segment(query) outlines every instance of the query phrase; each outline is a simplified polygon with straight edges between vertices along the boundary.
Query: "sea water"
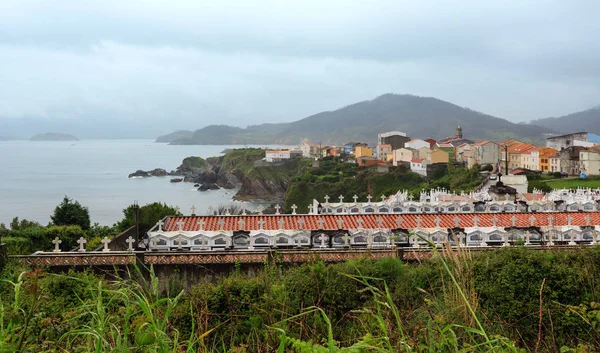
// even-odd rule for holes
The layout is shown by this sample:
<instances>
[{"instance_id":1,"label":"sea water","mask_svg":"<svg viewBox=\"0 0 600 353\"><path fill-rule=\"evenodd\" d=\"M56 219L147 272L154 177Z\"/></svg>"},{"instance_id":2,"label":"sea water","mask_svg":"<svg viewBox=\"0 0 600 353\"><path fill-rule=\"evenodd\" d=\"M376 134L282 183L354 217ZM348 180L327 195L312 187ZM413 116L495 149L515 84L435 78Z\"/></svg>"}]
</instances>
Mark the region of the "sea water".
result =
<instances>
[{"instance_id":1,"label":"sea water","mask_svg":"<svg viewBox=\"0 0 600 353\"><path fill-rule=\"evenodd\" d=\"M150 140L83 140L71 142L0 141L0 223L8 223L14 216L47 224L54 209L66 195L89 208L91 220L104 225L110 225L123 218L122 210L136 201L141 205L157 201L180 207L181 213L190 214L192 205L197 208L196 214L205 214L210 205L214 206L231 204L235 190L198 191L191 183L170 183L172 177L128 178L129 174L139 169L148 170L162 167L168 171L175 170L186 156L208 157L221 155L222 150L241 146L201 146L178 146L155 143Z\"/></svg>"}]
</instances>

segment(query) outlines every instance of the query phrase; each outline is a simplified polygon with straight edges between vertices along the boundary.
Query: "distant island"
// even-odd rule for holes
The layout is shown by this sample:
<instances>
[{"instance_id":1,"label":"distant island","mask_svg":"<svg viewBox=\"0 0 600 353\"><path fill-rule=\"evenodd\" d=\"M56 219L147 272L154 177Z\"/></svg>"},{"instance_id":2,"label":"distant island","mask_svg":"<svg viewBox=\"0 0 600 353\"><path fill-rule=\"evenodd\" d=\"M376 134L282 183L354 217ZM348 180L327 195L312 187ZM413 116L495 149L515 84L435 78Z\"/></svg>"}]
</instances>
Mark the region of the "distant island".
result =
<instances>
[{"instance_id":1,"label":"distant island","mask_svg":"<svg viewBox=\"0 0 600 353\"><path fill-rule=\"evenodd\" d=\"M61 133L43 133L41 134L37 134L33 136L28 140L32 141L79 141L79 139L73 135Z\"/></svg>"}]
</instances>

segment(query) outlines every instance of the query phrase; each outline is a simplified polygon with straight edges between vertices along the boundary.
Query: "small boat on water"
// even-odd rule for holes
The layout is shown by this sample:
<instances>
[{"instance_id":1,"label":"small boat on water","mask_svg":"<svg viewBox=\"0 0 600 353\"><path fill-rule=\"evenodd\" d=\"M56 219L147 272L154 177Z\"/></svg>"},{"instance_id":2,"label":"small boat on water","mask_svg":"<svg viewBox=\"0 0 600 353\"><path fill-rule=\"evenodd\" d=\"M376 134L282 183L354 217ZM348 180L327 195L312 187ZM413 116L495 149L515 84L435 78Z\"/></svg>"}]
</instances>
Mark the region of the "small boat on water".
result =
<instances>
[{"instance_id":1,"label":"small boat on water","mask_svg":"<svg viewBox=\"0 0 600 353\"><path fill-rule=\"evenodd\" d=\"M183 178L173 178L169 180L171 181L169 182L175 183L182 182L183 180Z\"/></svg>"},{"instance_id":2,"label":"small boat on water","mask_svg":"<svg viewBox=\"0 0 600 353\"><path fill-rule=\"evenodd\" d=\"M196 188L200 186L200 184L194 184L195 189Z\"/></svg>"}]
</instances>

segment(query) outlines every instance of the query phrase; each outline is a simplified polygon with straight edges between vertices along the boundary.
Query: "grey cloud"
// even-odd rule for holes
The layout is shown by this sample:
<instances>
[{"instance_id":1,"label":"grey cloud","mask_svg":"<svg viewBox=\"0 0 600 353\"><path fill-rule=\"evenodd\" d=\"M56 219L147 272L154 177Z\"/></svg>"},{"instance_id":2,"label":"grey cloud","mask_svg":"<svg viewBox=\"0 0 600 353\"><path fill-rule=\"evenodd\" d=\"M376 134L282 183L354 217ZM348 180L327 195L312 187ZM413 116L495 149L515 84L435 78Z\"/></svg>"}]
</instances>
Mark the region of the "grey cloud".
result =
<instances>
[{"instance_id":1,"label":"grey cloud","mask_svg":"<svg viewBox=\"0 0 600 353\"><path fill-rule=\"evenodd\" d=\"M390 92L435 96L461 105L513 120L524 120L568 113L598 104L600 44L595 38L600 29L596 18L600 3L592 0L561 1L555 0L493 2L481 1L273 1L215 2L103 1L92 2L0 1L0 119L34 117L49 119L109 119L156 122L145 127L148 134L173 128L195 128L215 122L243 125L272 121L288 121Z\"/></svg>"}]
</instances>

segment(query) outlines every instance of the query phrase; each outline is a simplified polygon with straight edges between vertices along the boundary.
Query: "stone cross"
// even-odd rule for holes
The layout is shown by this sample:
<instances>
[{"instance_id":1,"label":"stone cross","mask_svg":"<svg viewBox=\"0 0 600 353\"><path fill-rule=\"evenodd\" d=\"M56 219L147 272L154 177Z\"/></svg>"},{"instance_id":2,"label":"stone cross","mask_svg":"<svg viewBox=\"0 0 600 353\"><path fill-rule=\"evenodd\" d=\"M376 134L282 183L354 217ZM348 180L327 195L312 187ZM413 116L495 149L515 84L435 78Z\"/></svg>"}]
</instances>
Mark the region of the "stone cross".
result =
<instances>
[{"instance_id":1,"label":"stone cross","mask_svg":"<svg viewBox=\"0 0 600 353\"><path fill-rule=\"evenodd\" d=\"M575 238L573 230L570 230L569 233L569 241L568 245L576 245Z\"/></svg>"},{"instance_id":2,"label":"stone cross","mask_svg":"<svg viewBox=\"0 0 600 353\"><path fill-rule=\"evenodd\" d=\"M339 196L340 203L343 203L344 196L342 195Z\"/></svg>"},{"instance_id":3,"label":"stone cross","mask_svg":"<svg viewBox=\"0 0 600 353\"><path fill-rule=\"evenodd\" d=\"M165 223L161 220L160 219L157 223L158 227L158 231L161 232L162 232L162 227L164 224Z\"/></svg>"},{"instance_id":4,"label":"stone cross","mask_svg":"<svg viewBox=\"0 0 600 353\"><path fill-rule=\"evenodd\" d=\"M263 207L261 206L260 205L257 209L259 215L263 215Z\"/></svg>"},{"instance_id":5,"label":"stone cross","mask_svg":"<svg viewBox=\"0 0 600 353\"><path fill-rule=\"evenodd\" d=\"M201 231L205 230L203 228L205 223L204 220L201 219L197 222L199 226L199 230Z\"/></svg>"},{"instance_id":6,"label":"stone cross","mask_svg":"<svg viewBox=\"0 0 600 353\"><path fill-rule=\"evenodd\" d=\"M526 246L530 245L530 237L531 235L529 231L526 231L524 237L525 235L525 244Z\"/></svg>"},{"instance_id":7,"label":"stone cross","mask_svg":"<svg viewBox=\"0 0 600 353\"><path fill-rule=\"evenodd\" d=\"M535 226L535 222L536 220L535 216L532 216L529 218L530 222L530 226L533 227Z\"/></svg>"},{"instance_id":8,"label":"stone cross","mask_svg":"<svg viewBox=\"0 0 600 353\"><path fill-rule=\"evenodd\" d=\"M321 233L321 234L318 239L319 241L320 239L320 246L321 248L325 248L326 247L325 242L328 238L328 237L324 235L326 234Z\"/></svg>"},{"instance_id":9,"label":"stone cross","mask_svg":"<svg viewBox=\"0 0 600 353\"><path fill-rule=\"evenodd\" d=\"M210 215L214 215L214 209L211 204L210 206L209 204L208 210L208 214Z\"/></svg>"},{"instance_id":10,"label":"stone cross","mask_svg":"<svg viewBox=\"0 0 600 353\"><path fill-rule=\"evenodd\" d=\"M413 197L412 193L411 196L410 194L408 198L410 199L408 200L412 202L414 197Z\"/></svg>"},{"instance_id":11,"label":"stone cross","mask_svg":"<svg viewBox=\"0 0 600 353\"><path fill-rule=\"evenodd\" d=\"M259 219L258 223L260 231L261 230L263 230L263 226L265 222L262 218L260 219Z\"/></svg>"},{"instance_id":12,"label":"stone cross","mask_svg":"<svg viewBox=\"0 0 600 353\"><path fill-rule=\"evenodd\" d=\"M325 203L329 203L328 202L330 198L328 195L325 195L324 200L325 198Z\"/></svg>"},{"instance_id":13,"label":"stone cross","mask_svg":"<svg viewBox=\"0 0 600 353\"><path fill-rule=\"evenodd\" d=\"M439 228L440 226L441 218L438 216L436 216L435 221L434 219L436 226L436 228Z\"/></svg>"},{"instance_id":14,"label":"stone cross","mask_svg":"<svg viewBox=\"0 0 600 353\"><path fill-rule=\"evenodd\" d=\"M368 195L367 198L367 202L370 203L371 203L372 196L370 195Z\"/></svg>"},{"instance_id":15,"label":"stone cross","mask_svg":"<svg viewBox=\"0 0 600 353\"><path fill-rule=\"evenodd\" d=\"M473 220L473 226L474 228L478 228L478 224L479 218L478 216L474 216L472 220Z\"/></svg>"},{"instance_id":16,"label":"stone cross","mask_svg":"<svg viewBox=\"0 0 600 353\"><path fill-rule=\"evenodd\" d=\"M246 207L244 204L242 207L242 215L245 215L243 216L247 215L246 211Z\"/></svg>"},{"instance_id":17,"label":"stone cross","mask_svg":"<svg viewBox=\"0 0 600 353\"><path fill-rule=\"evenodd\" d=\"M344 241L344 244L347 248L350 244L350 236L347 234L346 234L342 237Z\"/></svg>"},{"instance_id":18,"label":"stone cross","mask_svg":"<svg viewBox=\"0 0 600 353\"><path fill-rule=\"evenodd\" d=\"M460 221L461 219L457 216L455 216L454 220L455 224L455 228L458 228L459 226Z\"/></svg>"},{"instance_id":19,"label":"stone cross","mask_svg":"<svg viewBox=\"0 0 600 353\"><path fill-rule=\"evenodd\" d=\"M79 245L79 252L85 252L85 245L87 242L85 238L81 237L77 240L77 242Z\"/></svg>"},{"instance_id":20,"label":"stone cross","mask_svg":"<svg viewBox=\"0 0 600 353\"><path fill-rule=\"evenodd\" d=\"M133 244L135 241L132 236L129 236L126 240L126 241L128 244L128 249L126 250L130 251L133 251Z\"/></svg>"},{"instance_id":21,"label":"stone cross","mask_svg":"<svg viewBox=\"0 0 600 353\"><path fill-rule=\"evenodd\" d=\"M180 220L176 223L178 227L179 232L180 231L184 230L183 229L184 222L181 220Z\"/></svg>"},{"instance_id":22,"label":"stone cross","mask_svg":"<svg viewBox=\"0 0 600 353\"><path fill-rule=\"evenodd\" d=\"M243 219L239 219L238 223L239 229L240 230L244 230L245 222Z\"/></svg>"},{"instance_id":23,"label":"stone cross","mask_svg":"<svg viewBox=\"0 0 600 353\"><path fill-rule=\"evenodd\" d=\"M382 194L381 197L382 202L385 201L386 195Z\"/></svg>"},{"instance_id":24,"label":"stone cross","mask_svg":"<svg viewBox=\"0 0 600 353\"><path fill-rule=\"evenodd\" d=\"M205 250L208 244L208 240L207 239L203 237L202 239L201 237L201 250Z\"/></svg>"},{"instance_id":25,"label":"stone cross","mask_svg":"<svg viewBox=\"0 0 600 353\"><path fill-rule=\"evenodd\" d=\"M363 220L360 216L356 221L359 229L361 229L363 224Z\"/></svg>"},{"instance_id":26,"label":"stone cross","mask_svg":"<svg viewBox=\"0 0 600 353\"><path fill-rule=\"evenodd\" d=\"M323 229L324 220L321 218L319 218L317 222L318 222L319 228L319 229Z\"/></svg>"},{"instance_id":27,"label":"stone cross","mask_svg":"<svg viewBox=\"0 0 600 353\"><path fill-rule=\"evenodd\" d=\"M304 219L300 218L301 219L298 219L299 229L302 230L303 228L304 223L305 223Z\"/></svg>"},{"instance_id":28,"label":"stone cross","mask_svg":"<svg viewBox=\"0 0 600 353\"><path fill-rule=\"evenodd\" d=\"M292 211L293 212L291 213L295 215L296 213L297 207L294 203L291 207Z\"/></svg>"},{"instance_id":29,"label":"stone cross","mask_svg":"<svg viewBox=\"0 0 600 353\"><path fill-rule=\"evenodd\" d=\"M275 207L274 207L276 212L274 213L277 215L281 214L280 213L280 208L281 208L278 203L277 205L276 203Z\"/></svg>"},{"instance_id":30,"label":"stone cross","mask_svg":"<svg viewBox=\"0 0 600 353\"><path fill-rule=\"evenodd\" d=\"M180 207L179 206L175 206L175 208L176 214L180 214Z\"/></svg>"},{"instance_id":31,"label":"stone cross","mask_svg":"<svg viewBox=\"0 0 600 353\"><path fill-rule=\"evenodd\" d=\"M53 252L61 252L59 245L63 242L57 237L55 237L55 239L51 241L54 245L54 249Z\"/></svg>"},{"instance_id":32,"label":"stone cross","mask_svg":"<svg viewBox=\"0 0 600 353\"><path fill-rule=\"evenodd\" d=\"M357 203L358 197L359 196L355 195L353 197L354 203Z\"/></svg>"},{"instance_id":33,"label":"stone cross","mask_svg":"<svg viewBox=\"0 0 600 353\"><path fill-rule=\"evenodd\" d=\"M225 210L225 215L231 215L231 211L229 207L226 207Z\"/></svg>"},{"instance_id":34,"label":"stone cross","mask_svg":"<svg viewBox=\"0 0 600 353\"><path fill-rule=\"evenodd\" d=\"M196 207L197 206L193 205L191 207L191 215L194 216L196 212Z\"/></svg>"},{"instance_id":35,"label":"stone cross","mask_svg":"<svg viewBox=\"0 0 600 353\"><path fill-rule=\"evenodd\" d=\"M157 239L156 237L152 237L150 240L150 246L151 250L156 248L157 246Z\"/></svg>"},{"instance_id":36,"label":"stone cross","mask_svg":"<svg viewBox=\"0 0 600 353\"><path fill-rule=\"evenodd\" d=\"M278 222L279 226L279 229L282 230L284 228L285 222L283 218L280 218Z\"/></svg>"},{"instance_id":37,"label":"stone cross","mask_svg":"<svg viewBox=\"0 0 600 353\"><path fill-rule=\"evenodd\" d=\"M568 226L571 226L572 218L569 214L567 217L567 222Z\"/></svg>"},{"instance_id":38,"label":"stone cross","mask_svg":"<svg viewBox=\"0 0 600 353\"><path fill-rule=\"evenodd\" d=\"M516 227L516 225L517 217L513 215L511 218L511 221L512 227Z\"/></svg>"},{"instance_id":39,"label":"stone cross","mask_svg":"<svg viewBox=\"0 0 600 353\"><path fill-rule=\"evenodd\" d=\"M219 227L219 231L220 230L222 231L224 228L225 223L223 219L220 219L218 223Z\"/></svg>"},{"instance_id":40,"label":"stone cross","mask_svg":"<svg viewBox=\"0 0 600 353\"><path fill-rule=\"evenodd\" d=\"M497 223L498 219L497 216L494 215L492 218L493 223L493 227L497 227Z\"/></svg>"},{"instance_id":41,"label":"stone cross","mask_svg":"<svg viewBox=\"0 0 600 353\"><path fill-rule=\"evenodd\" d=\"M588 213L588 215L586 215L586 225L589 226L590 226L591 222L591 217Z\"/></svg>"},{"instance_id":42,"label":"stone cross","mask_svg":"<svg viewBox=\"0 0 600 353\"><path fill-rule=\"evenodd\" d=\"M548 223L551 228L553 226L553 222L554 218L553 216L548 216Z\"/></svg>"},{"instance_id":43,"label":"stone cross","mask_svg":"<svg viewBox=\"0 0 600 353\"><path fill-rule=\"evenodd\" d=\"M417 228L421 228L421 224L422 220L420 216L419 216L415 219L417 226Z\"/></svg>"},{"instance_id":44,"label":"stone cross","mask_svg":"<svg viewBox=\"0 0 600 353\"><path fill-rule=\"evenodd\" d=\"M343 224L344 222L342 218L338 218L337 222L338 224L338 229L343 229Z\"/></svg>"},{"instance_id":45,"label":"stone cross","mask_svg":"<svg viewBox=\"0 0 600 353\"><path fill-rule=\"evenodd\" d=\"M181 234L179 234L177 238L177 247L178 249L182 249L182 244L183 238Z\"/></svg>"},{"instance_id":46,"label":"stone cross","mask_svg":"<svg viewBox=\"0 0 600 353\"><path fill-rule=\"evenodd\" d=\"M313 205L311 204L308 205L308 210L309 214L312 214L313 212Z\"/></svg>"},{"instance_id":47,"label":"stone cross","mask_svg":"<svg viewBox=\"0 0 600 353\"><path fill-rule=\"evenodd\" d=\"M101 241L103 244L103 252L107 252L110 251L108 245L111 241L106 235Z\"/></svg>"},{"instance_id":48,"label":"stone cross","mask_svg":"<svg viewBox=\"0 0 600 353\"><path fill-rule=\"evenodd\" d=\"M383 222L384 222L382 218L380 217L378 217L376 221L378 225L378 228L381 229L382 227Z\"/></svg>"}]
</instances>

